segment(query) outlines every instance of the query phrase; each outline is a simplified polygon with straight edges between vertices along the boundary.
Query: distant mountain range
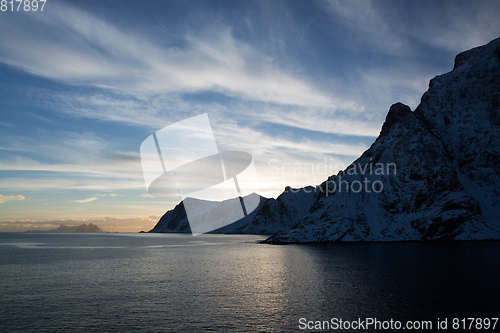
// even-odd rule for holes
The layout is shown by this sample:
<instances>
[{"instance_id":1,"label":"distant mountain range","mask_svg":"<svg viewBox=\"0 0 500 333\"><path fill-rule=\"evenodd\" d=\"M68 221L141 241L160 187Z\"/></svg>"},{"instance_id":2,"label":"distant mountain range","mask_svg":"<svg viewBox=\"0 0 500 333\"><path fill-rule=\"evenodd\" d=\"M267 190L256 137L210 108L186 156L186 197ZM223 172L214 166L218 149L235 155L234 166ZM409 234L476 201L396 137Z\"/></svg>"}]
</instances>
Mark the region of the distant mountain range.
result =
<instances>
[{"instance_id":1,"label":"distant mountain range","mask_svg":"<svg viewBox=\"0 0 500 333\"><path fill-rule=\"evenodd\" d=\"M485 45L457 54L453 71L431 79L428 90L422 97L420 105L413 111L406 105L398 103L391 106L379 136L369 149L344 170L330 177L319 186L294 189L289 187L276 199L261 198L261 204L253 213L243 219L216 231L218 233L239 233L272 235L265 242L279 244L290 243L319 242L478 240L500 239L500 37ZM150 232L190 232L183 204L179 203L173 210L167 212Z\"/></svg>"},{"instance_id":2,"label":"distant mountain range","mask_svg":"<svg viewBox=\"0 0 500 333\"><path fill-rule=\"evenodd\" d=\"M105 232L105 231L96 225L92 223L87 224L80 224L79 226L75 226L59 225L59 227L58 228L46 231L37 231L29 230L26 232L37 232L58 233L101 233Z\"/></svg>"}]
</instances>

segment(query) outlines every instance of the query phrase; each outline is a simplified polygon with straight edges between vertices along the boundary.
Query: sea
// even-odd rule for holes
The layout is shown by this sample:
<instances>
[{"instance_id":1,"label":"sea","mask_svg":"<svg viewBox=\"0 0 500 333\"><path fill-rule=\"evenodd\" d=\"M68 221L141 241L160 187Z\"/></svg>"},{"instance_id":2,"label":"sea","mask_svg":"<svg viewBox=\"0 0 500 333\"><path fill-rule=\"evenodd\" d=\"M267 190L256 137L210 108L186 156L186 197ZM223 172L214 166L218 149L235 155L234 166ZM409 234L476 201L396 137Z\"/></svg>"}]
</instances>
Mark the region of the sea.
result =
<instances>
[{"instance_id":1,"label":"sea","mask_svg":"<svg viewBox=\"0 0 500 333\"><path fill-rule=\"evenodd\" d=\"M0 332L322 332L395 332L408 330L408 324L417 331L499 331L500 323L493 329L494 319L500 317L500 242L420 243L345 243L278 245L260 244L263 236L241 235L117 234L113 233L97 234L1 233L0 238Z\"/></svg>"}]
</instances>

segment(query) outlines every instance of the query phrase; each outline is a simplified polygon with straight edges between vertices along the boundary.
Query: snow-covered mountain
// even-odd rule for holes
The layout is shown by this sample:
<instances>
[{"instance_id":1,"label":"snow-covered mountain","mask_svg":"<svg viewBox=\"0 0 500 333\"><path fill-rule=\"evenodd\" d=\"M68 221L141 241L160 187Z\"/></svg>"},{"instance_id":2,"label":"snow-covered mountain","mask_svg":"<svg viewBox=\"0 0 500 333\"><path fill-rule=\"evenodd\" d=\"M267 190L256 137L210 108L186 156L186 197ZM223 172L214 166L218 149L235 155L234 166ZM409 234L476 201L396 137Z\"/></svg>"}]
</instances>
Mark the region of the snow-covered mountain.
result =
<instances>
[{"instance_id":1,"label":"snow-covered mountain","mask_svg":"<svg viewBox=\"0 0 500 333\"><path fill-rule=\"evenodd\" d=\"M276 199L272 198L268 199L256 194L251 194L251 196L258 196L260 201L259 205L252 213L237 221L221 228L220 228L209 233L230 234L255 234L270 235L290 230L309 210L317 198L313 187L308 187L301 189L294 189L287 187L284 192ZM167 212L162 216L157 224L150 232L167 233L191 233L189 222L185 211L183 201L173 209ZM217 209L222 205L231 205L232 201L240 199L238 198L223 201L222 203L214 203L214 208ZM193 200L190 197L185 200Z\"/></svg>"},{"instance_id":2,"label":"snow-covered mountain","mask_svg":"<svg viewBox=\"0 0 500 333\"><path fill-rule=\"evenodd\" d=\"M398 103L391 106L379 136L370 148L342 172L329 178L319 186L296 189L287 188L277 199L261 199L261 204L253 213L241 220L215 231L221 233L274 234L265 241L273 243L352 241L460 240L500 239L500 38L488 44L457 55L453 71L430 80L429 89L422 97L420 105L412 112L408 106ZM163 216L151 232L191 232L182 203Z\"/></svg>"},{"instance_id":3,"label":"snow-covered mountain","mask_svg":"<svg viewBox=\"0 0 500 333\"><path fill-rule=\"evenodd\" d=\"M154 233L191 233L192 231L189 223L184 204L182 200L174 209L166 212L160 219L153 229L148 232ZM240 198L235 198L219 202L212 202L190 198L186 198L185 200L189 200L188 204L192 206L197 206L201 205L205 207L210 206L207 212L204 213L209 215L204 217L208 220L214 220L221 217L221 212L226 212L231 211L236 201L239 206L240 202ZM226 226L210 232L211 233L244 233L240 230L248 225L259 211L259 209L267 199L254 193L249 195L247 199L257 200L259 203L258 207L252 212L241 219ZM220 224L224 224L222 220Z\"/></svg>"},{"instance_id":4,"label":"snow-covered mountain","mask_svg":"<svg viewBox=\"0 0 500 333\"><path fill-rule=\"evenodd\" d=\"M238 226L238 228L234 228L230 225L224 228L220 229L221 233L236 233L251 234L272 235L280 232L284 232L289 230L296 225L299 220L308 213L313 204L316 202L318 195L314 187L309 186L305 188L295 189L288 187L285 190L277 199L271 198L265 200L252 219L245 223Z\"/></svg>"},{"instance_id":5,"label":"snow-covered mountain","mask_svg":"<svg viewBox=\"0 0 500 333\"><path fill-rule=\"evenodd\" d=\"M266 240L271 243L342 241L466 240L500 239L500 38L488 44L457 55L453 71L430 80L429 89L422 97L421 102L414 112L401 103L394 104L390 109L380 134L375 143L345 170L337 175L330 178L320 186L326 191L292 230L272 236ZM365 189L364 183L384 187L378 194L369 185L370 194ZM357 192L359 183L363 183L363 190ZM345 190L345 181L349 184L349 192Z\"/></svg>"}]
</instances>

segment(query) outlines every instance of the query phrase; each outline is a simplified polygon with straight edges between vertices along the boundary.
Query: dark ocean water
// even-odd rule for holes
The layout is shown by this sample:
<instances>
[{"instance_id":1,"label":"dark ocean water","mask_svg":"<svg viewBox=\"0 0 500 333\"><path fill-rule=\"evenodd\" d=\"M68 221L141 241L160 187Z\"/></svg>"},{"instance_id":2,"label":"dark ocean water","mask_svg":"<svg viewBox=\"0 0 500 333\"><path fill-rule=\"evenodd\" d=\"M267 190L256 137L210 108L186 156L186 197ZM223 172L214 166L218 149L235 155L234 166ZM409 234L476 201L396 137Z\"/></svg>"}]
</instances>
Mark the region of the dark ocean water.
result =
<instances>
[{"instance_id":1,"label":"dark ocean water","mask_svg":"<svg viewBox=\"0 0 500 333\"><path fill-rule=\"evenodd\" d=\"M0 234L0 332L288 332L299 331L300 321L329 321L333 318L351 321L368 318L386 321L428 320L433 322L433 331L437 331L436 320L447 318L449 329L453 318L488 318L500 316L500 242L440 244L394 243L299 245L278 246L258 244L259 236L205 235L199 236L156 234Z\"/></svg>"}]
</instances>

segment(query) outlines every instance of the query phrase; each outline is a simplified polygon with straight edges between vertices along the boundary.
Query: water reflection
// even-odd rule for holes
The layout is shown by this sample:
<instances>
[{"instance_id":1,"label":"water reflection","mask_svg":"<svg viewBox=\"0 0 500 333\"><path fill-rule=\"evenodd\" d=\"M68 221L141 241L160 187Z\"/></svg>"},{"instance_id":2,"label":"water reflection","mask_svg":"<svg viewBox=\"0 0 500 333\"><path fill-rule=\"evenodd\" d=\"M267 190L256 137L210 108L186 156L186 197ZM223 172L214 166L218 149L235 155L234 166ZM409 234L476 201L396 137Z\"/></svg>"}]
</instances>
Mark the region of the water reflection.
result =
<instances>
[{"instance_id":1,"label":"water reflection","mask_svg":"<svg viewBox=\"0 0 500 333\"><path fill-rule=\"evenodd\" d=\"M366 244L340 244L302 245L298 249L303 252L301 258L307 258L311 266L311 274L319 287L313 289L311 305L318 304L314 309L321 309L315 317L321 319L340 317L353 320L359 317L377 317L383 319L397 318L403 320L432 319L457 316L494 316L497 305L494 301L500 294L496 284L500 277L500 266L495 263L500 253L499 243L424 244L418 243L397 243L391 244L370 243ZM312 316L319 311L313 311Z\"/></svg>"},{"instance_id":2,"label":"water reflection","mask_svg":"<svg viewBox=\"0 0 500 333\"><path fill-rule=\"evenodd\" d=\"M243 331L285 332L298 331L299 319L328 320L335 317L350 320L367 317L383 320L433 320L446 317L499 317L496 311L500 292L497 285L500 277L500 243L421 244L417 243L379 244L328 244L279 246L256 244L257 236L202 235L197 237L174 235L112 235L11 235L0 238L0 244L4 244L0 253L0 287L4 294L0 300L2 332L9 332L9 327L17 327L18 331L62 331L76 328L81 331L189 331L193 332L216 331L228 332Z\"/></svg>"}]
</instances>

